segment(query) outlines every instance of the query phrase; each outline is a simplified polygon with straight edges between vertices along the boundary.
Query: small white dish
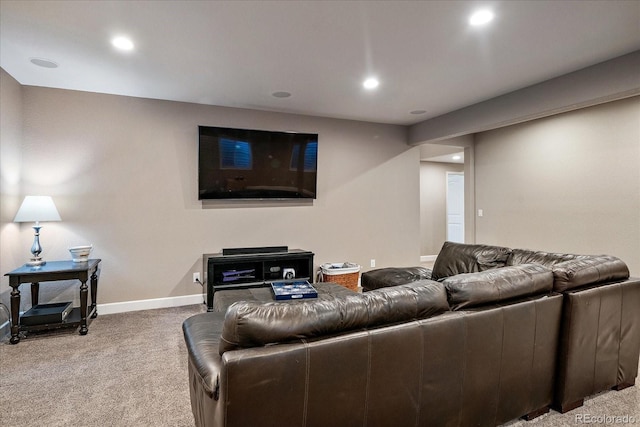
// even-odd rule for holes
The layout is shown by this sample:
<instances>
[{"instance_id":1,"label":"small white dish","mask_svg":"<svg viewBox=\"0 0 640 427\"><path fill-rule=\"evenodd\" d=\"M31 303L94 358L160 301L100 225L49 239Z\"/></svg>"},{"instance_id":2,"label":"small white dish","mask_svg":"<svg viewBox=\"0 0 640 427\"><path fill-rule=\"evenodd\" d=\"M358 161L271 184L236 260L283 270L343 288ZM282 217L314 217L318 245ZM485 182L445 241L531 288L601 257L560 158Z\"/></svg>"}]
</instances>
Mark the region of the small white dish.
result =
<instances>
[{"instance_id":1,"label":"small white dish","mask_svg":"<svg viewBox=\"0 0 640 427\"><path fill-rule=\"evenodd\" d=\"M71 254L73 262L87 262L92 249L92 245L85 245L83 246L78 246L70 247L69 250Z\"/></svg>"}]
</instances>

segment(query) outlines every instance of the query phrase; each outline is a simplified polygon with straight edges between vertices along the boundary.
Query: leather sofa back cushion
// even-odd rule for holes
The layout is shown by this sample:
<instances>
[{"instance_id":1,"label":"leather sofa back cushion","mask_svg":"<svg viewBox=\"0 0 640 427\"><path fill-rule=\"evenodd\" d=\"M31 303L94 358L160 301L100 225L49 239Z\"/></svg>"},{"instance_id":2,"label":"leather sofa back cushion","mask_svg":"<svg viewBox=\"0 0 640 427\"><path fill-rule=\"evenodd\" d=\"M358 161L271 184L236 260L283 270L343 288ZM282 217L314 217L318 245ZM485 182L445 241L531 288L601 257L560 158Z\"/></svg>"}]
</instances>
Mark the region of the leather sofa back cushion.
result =
<instances>
[{"instance_id":1,"label":"leather sofa back cushion","mask_svg":"<svg viewBox=\"0 0 640 427\"><path fill-rule=\"evenodd\" d=\"M599 255L597 256L586 256L558 263L552 267L554 278L554 290L558 292L598 283L629 279L629 271L627 265L621 260L613 256L605 255Z\"/></svg>"},{"instance_id":2,"label":"leather sofa back cushion","mask_svg":"<svg viewBox=\"0 0 640 427\"><path fill-rule=\"evenodd\" d=\"M219 354L235 349L256 347L299 339L337 334L345 331L429 317L449 310L445 289L441 283L428 280L424 280L405 285L379 289L363 294L357 293L332 297L325 299L314 299L283 302L272 302L242 301L232 304L226 313L219 346Z\"/></svg>"},{"instance_id":3,"label":"leather sofa back cushion","mask_svg":"<svg viewBox=\"0 0 640 427\"><path fill-rule=\"evenodd\" d=\"M449 302L453 310L458 310L475 306L498 302L518 297L523 297L552 291L553 287L553 274L550 269L538 264L522 264L524 265L513 266L473 273L461 274L444 279L443 283L447 291Z\"/></svg>"},{"instance_id":4,"label":"leather sofa back cushion","mask_svg":"<svg viewBox=\"0 0 640 427\"><path fill-rule=\"evenodd\" d=\"M511 249L504 247L486 245L464 244L449 242L445 242L435 261L431 279L434 280L439 280L462 273L468 273L479 272L500 267L504 267L511 251Z\"/></svg>"},{"instance_id":5,"label":"leather sofa back cushion","mask_svg":"<svg viewBox=\"0 0 640 427\"><path fill-rule=\"evenodd\" d=\"M540 264L550 268L556 264L561 262L588 257L585 255L580 255L556 253L552 253L540 251L534 251L523 249L512 249L505 265L510 266L531 263Z\"/></svg>"}]
</instances>

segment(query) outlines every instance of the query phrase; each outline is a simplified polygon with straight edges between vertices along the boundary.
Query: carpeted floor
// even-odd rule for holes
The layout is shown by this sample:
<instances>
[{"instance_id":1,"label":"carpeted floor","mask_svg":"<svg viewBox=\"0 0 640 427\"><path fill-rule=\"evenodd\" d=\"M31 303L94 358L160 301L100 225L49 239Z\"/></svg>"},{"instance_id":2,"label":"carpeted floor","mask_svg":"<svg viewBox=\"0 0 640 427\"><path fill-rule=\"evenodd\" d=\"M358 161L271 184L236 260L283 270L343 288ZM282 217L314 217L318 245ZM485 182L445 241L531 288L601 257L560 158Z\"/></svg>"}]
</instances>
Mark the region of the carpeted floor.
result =
<instances>
[{"instance_id":1,"label":"carpeted floor","mask_svg":"<svg viewBox=\"0 0 640 427\"><path fill-rule=\"evenodd\" d=\"M71 332L31 336L16 345L10 345L7 340L0 344L0 425L8 427L51 426L193 426L188 390L187 359L181 325L186 318L206 310L204 305L189 306L98 316L89 327L89 334L83 337ZM518 420L511 422L509 426L555 427L588 424L595 426L618 424L640 424L640 387L636 386L619 392L611 391L587 399L584 406L562 415L554 411L528 422Z\"/></svg>"},{"instance_id":2,"label":"carpeted floor","mask_svg":"<svg viewBox=\"0 0 640 427\"><path fill-rule=\"evenodd\" d=\"M194 426L189 399L186 350L181 328L182 322L192 315L206 311L206 306L199 305L98 316L90 325L88 335L82 337L75 332L63 332L46 335L32 335L15 346L4 341L0 346L0 425L7 426Z\"/></svg>"},{"instance_id":3,"label":"carpeted floor","mask_svg":"<svg viewBox=\"0 0 640 427\"><path fill-rule=\"evenodd\" d=\"M530 421L515 420L504 425L511 427L558 427L588 425L593 426L632 425L640 425L640 388L636 385L621 391L607 391L585 399L583 406L563 414L552 410L546 414Z\"/></svg>"}]
</instances>

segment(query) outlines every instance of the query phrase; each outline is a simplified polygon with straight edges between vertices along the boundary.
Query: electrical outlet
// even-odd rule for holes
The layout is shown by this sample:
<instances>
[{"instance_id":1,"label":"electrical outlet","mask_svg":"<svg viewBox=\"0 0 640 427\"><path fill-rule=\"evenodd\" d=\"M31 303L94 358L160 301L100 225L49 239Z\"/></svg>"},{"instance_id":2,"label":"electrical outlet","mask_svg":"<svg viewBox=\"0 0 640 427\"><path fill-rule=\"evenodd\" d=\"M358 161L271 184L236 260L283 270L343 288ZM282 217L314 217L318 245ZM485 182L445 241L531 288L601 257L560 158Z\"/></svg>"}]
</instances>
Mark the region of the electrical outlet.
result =
<instances>
[{"instance_id":1,"label":"electrical outlet","mask_svg":"<svg viewBox=\"0 0 640 427\"><path fill-rule=\"evenodd\" d=\"M193 282L195 283L199 283L200 281L200 272L195 272L197 273L193 273Z\"/></svg>"},{"instance_id":2,"label":"electrical outlet","mask_svg":"<svg viewBox=\"0 0 640 427\"><path fill-rule=\"evenodd\" d=\"M375 267L376 265L376 261L375 259L371 259L370 262L370 267Z\"/></svg>"}]
</instances>

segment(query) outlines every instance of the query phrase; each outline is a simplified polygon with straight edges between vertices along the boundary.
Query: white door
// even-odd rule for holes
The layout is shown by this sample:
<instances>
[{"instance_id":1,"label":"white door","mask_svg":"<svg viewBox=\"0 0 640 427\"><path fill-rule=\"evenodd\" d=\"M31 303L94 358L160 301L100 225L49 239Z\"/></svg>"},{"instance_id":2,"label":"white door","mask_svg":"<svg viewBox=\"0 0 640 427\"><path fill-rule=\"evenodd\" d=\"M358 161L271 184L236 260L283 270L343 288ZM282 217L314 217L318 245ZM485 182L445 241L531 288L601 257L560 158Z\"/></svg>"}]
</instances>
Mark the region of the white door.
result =
<instances>
[{"instance_id":1,"label":"white door","mask_svg":"<svg viewBox=\"0 0 640 427\"><path fill-rule=\"evenodd\" d=\"M447 240L453 242L464 243L464 172L447 172L447 195L446 199L447 221Z\"/></svg>"}]
</instances>

